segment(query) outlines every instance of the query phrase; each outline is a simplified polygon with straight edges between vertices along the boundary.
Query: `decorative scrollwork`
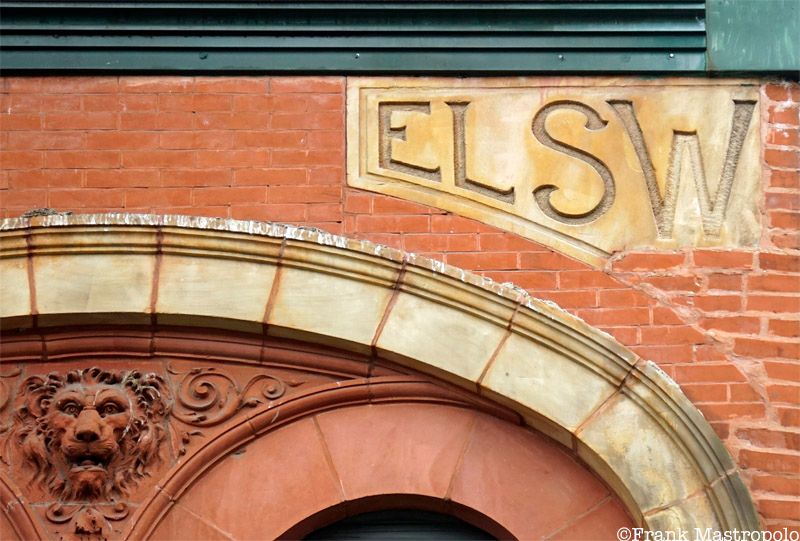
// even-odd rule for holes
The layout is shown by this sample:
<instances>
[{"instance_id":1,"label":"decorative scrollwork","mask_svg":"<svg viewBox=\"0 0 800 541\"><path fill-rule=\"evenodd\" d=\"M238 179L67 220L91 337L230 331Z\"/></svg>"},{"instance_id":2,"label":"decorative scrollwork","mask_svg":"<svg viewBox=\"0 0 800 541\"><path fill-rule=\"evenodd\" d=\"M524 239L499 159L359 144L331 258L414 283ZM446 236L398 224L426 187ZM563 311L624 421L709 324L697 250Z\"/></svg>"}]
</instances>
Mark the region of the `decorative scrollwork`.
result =
<instances>
[{"instance_id":1,"label":"decorative scrollwork","mask_svg":"<svg viewBox=\"0 0 800 541\"><path fill-rule=\"evenodd\" d=\"M269 401L277 399L284 395L288 387L294 387L302 384L302 381L286 381L268 374L259 374L254 376L242 387L231 377L213 367L194 368L184 372L177 371L171 368L167 369L171 374L184 376L179 387L176 406L173 410L173 416L180 421L191 425L203 427L211 426L228 420L245 407L255 407L263 403L263 398Z\"/></svg>"},{"instance_id":2,"label":"decorative scrollwork","mask_svg":"<svg viewBox=\"0 0 800 541\"><path fill-rule=\"evenodd\" d=\"M0 411L2 411L8 403L11 396L7 382L2 380L6 378L11 378L20 375L21 371L17 369L5 374L0 373Z\"/></svg>"},{"instance_id":3,"label":"decorative scrollwork","mask_svg":"<svg viewBox=\"0 0 800 541\"><path fill-rule=\"evenodd\" d=\"M118 521L128 517L129 509L125 503L120 502L109 505L64 504L60 502L55 502L46 508L45 515L51 522L58 524L70 522L70 527L66 534L60 538L65 541L82 541L105 540L109 538L112 528L108 521Z\"/></svg>"},{"instance_id":4,"label":"decorative scrollwork","mask_svg":"<svg viewBox=\"0 0 800 541\"><path fill-rule=\"evenodd\" d=\"M5 374L0 373L0 415L4 411L10 400L12 394L9 388L9 384L4 379L9 378L13 378L21 374L21 369L17 369ZM0 417L0 434L4 434L12 428L12 420L10 415L9 418ZM0 449L0 462L7 464L8 446L8 438L4 445Z\"/></svg>"},{"instance_id":5,"label":"decorative scrollwork","mask_svg":"<svg viewBox=\"0 0 800 541\"><path fill-rule=\"evenodd\" d=\"M124 519L129 513L129 508L124 502L118 502L111 505L95 505L73 504L66 504L59 502L53 502L46 510L45 514L48 519L55 523L63 523L73 519L79 513L85 513L90 509L95 510L107 519L116 521Z\"/></svg>"}]
</instances>

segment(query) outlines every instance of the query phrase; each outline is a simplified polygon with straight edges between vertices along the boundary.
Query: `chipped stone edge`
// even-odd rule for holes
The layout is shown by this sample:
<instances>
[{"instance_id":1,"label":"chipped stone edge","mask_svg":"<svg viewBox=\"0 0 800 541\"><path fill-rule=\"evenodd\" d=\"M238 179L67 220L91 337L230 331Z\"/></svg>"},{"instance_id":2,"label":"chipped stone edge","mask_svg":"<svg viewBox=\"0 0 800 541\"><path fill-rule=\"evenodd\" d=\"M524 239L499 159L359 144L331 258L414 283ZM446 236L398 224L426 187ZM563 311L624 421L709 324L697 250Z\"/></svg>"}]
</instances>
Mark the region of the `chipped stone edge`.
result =
<instances>
[{"instance_id":1,"label":"chipped stone edge","mask_svg":"<svg viewBox=\"0 0 800 541\"><path fill-rule=\"evenodd\" d=\"M610 334L589 326L580 318L568 312L553 302L536 298L520 287L510 283L499 283L487 277L422 256L365 240L357 240L334 234L318 228L299 226L275 222L251 221L181 215L167 215L116 213L99 214L57 214L27 218L8 218L0 221L0 232L36 228L88 226L131 226L170 227L235 233L306 242L352 251L397 262L401 262L458 280L463 283L474 286L517 303L554 320L565 320L577 323L586 330L599 334L613 344L619 344Z\"/></svg>"}]
</instances>

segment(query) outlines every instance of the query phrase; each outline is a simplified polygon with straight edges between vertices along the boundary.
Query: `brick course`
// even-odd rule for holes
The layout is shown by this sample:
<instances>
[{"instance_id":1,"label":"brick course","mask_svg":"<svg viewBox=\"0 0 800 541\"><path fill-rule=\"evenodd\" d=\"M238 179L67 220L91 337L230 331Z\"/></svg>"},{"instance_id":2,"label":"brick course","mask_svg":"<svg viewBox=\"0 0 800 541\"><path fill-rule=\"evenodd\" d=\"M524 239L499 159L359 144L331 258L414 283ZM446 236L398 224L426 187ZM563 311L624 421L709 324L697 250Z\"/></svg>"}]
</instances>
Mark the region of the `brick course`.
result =
<instances>
[{"instance_id":1,"label":"brick course","mask_svg":"<svg viewBox=\"0 0 800 541\"><path fill-rule=\"evenodd\" d=\"M85 213L118 211L201 215L302 224L419 253L520 286L540 298L553 301L613 336L642 356L658 362L706 416L734 456L750 486L767 528L800 528L800 363L800 151L798 138L800 87L796 84L767 84L762 87L763 231L760 247L750 250L703 249L660 252L639 251L615 254L603 269L595 269L528 240L487 225L426 206L348 188L345 181L345 79L341 77L124 77L41 77L1 79L0 110L0 217L11 217L40 206Z\"/></svg>"}]
</instances>

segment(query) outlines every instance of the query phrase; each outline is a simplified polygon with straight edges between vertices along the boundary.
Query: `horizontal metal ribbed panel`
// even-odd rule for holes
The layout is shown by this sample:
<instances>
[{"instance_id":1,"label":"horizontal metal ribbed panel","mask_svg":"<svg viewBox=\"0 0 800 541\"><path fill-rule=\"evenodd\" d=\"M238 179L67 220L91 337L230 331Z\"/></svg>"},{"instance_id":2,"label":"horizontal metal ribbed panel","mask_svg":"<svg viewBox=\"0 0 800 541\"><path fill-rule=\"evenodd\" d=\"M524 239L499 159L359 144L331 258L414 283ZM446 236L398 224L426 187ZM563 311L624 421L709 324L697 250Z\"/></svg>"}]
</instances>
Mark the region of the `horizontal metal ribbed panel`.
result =
<instances>
[{"instance_id":1,"label":"horizontal metal ribbed panel","mask_svg":"<svg viewBox=\"0 0 800 541\"><path fill-rule=\"evenodd\" d=\"M528 72L692 72L705 70L705 2L695 0L477 2L232 2L3 2L0 6L0 67L15 72L51 70L120 71L253 71L411 73L444 72L467 73Z\"/></svg>"}]
</instances>

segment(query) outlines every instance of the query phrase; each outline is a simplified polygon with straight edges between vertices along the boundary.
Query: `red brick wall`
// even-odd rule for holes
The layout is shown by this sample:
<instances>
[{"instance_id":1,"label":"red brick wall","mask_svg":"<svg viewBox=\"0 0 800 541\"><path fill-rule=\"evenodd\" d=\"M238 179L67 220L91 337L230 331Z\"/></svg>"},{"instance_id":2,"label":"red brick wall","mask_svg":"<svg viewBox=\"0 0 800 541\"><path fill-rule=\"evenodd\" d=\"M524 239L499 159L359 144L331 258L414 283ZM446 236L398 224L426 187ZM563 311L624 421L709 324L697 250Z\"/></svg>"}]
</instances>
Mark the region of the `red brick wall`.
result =
<instances>
[{"instance_id":1,"label":"red brick wall","mask_svg":"<svg viewBox=\"0 0 800 541\"><path fill-rule=\"evenodd\" d=\"M7 78L2 81L0 128L0 217L11 217L40 206L82 212L120 211L191 214L305 224L419 253L523 287L536 296L553 301L614 336L642 356L654 360L677 381L726 442L750 486L767 527L800 527L800 189L800 85L772 84L763 86L761 105L763 152L764 217L761 246L754 250L699 250L618 254L600 271L530 241L465 218L424 206L349 188L345 184L344 78L190 77L94 77L90 78Z\"/></svg>"}]
</instances>

